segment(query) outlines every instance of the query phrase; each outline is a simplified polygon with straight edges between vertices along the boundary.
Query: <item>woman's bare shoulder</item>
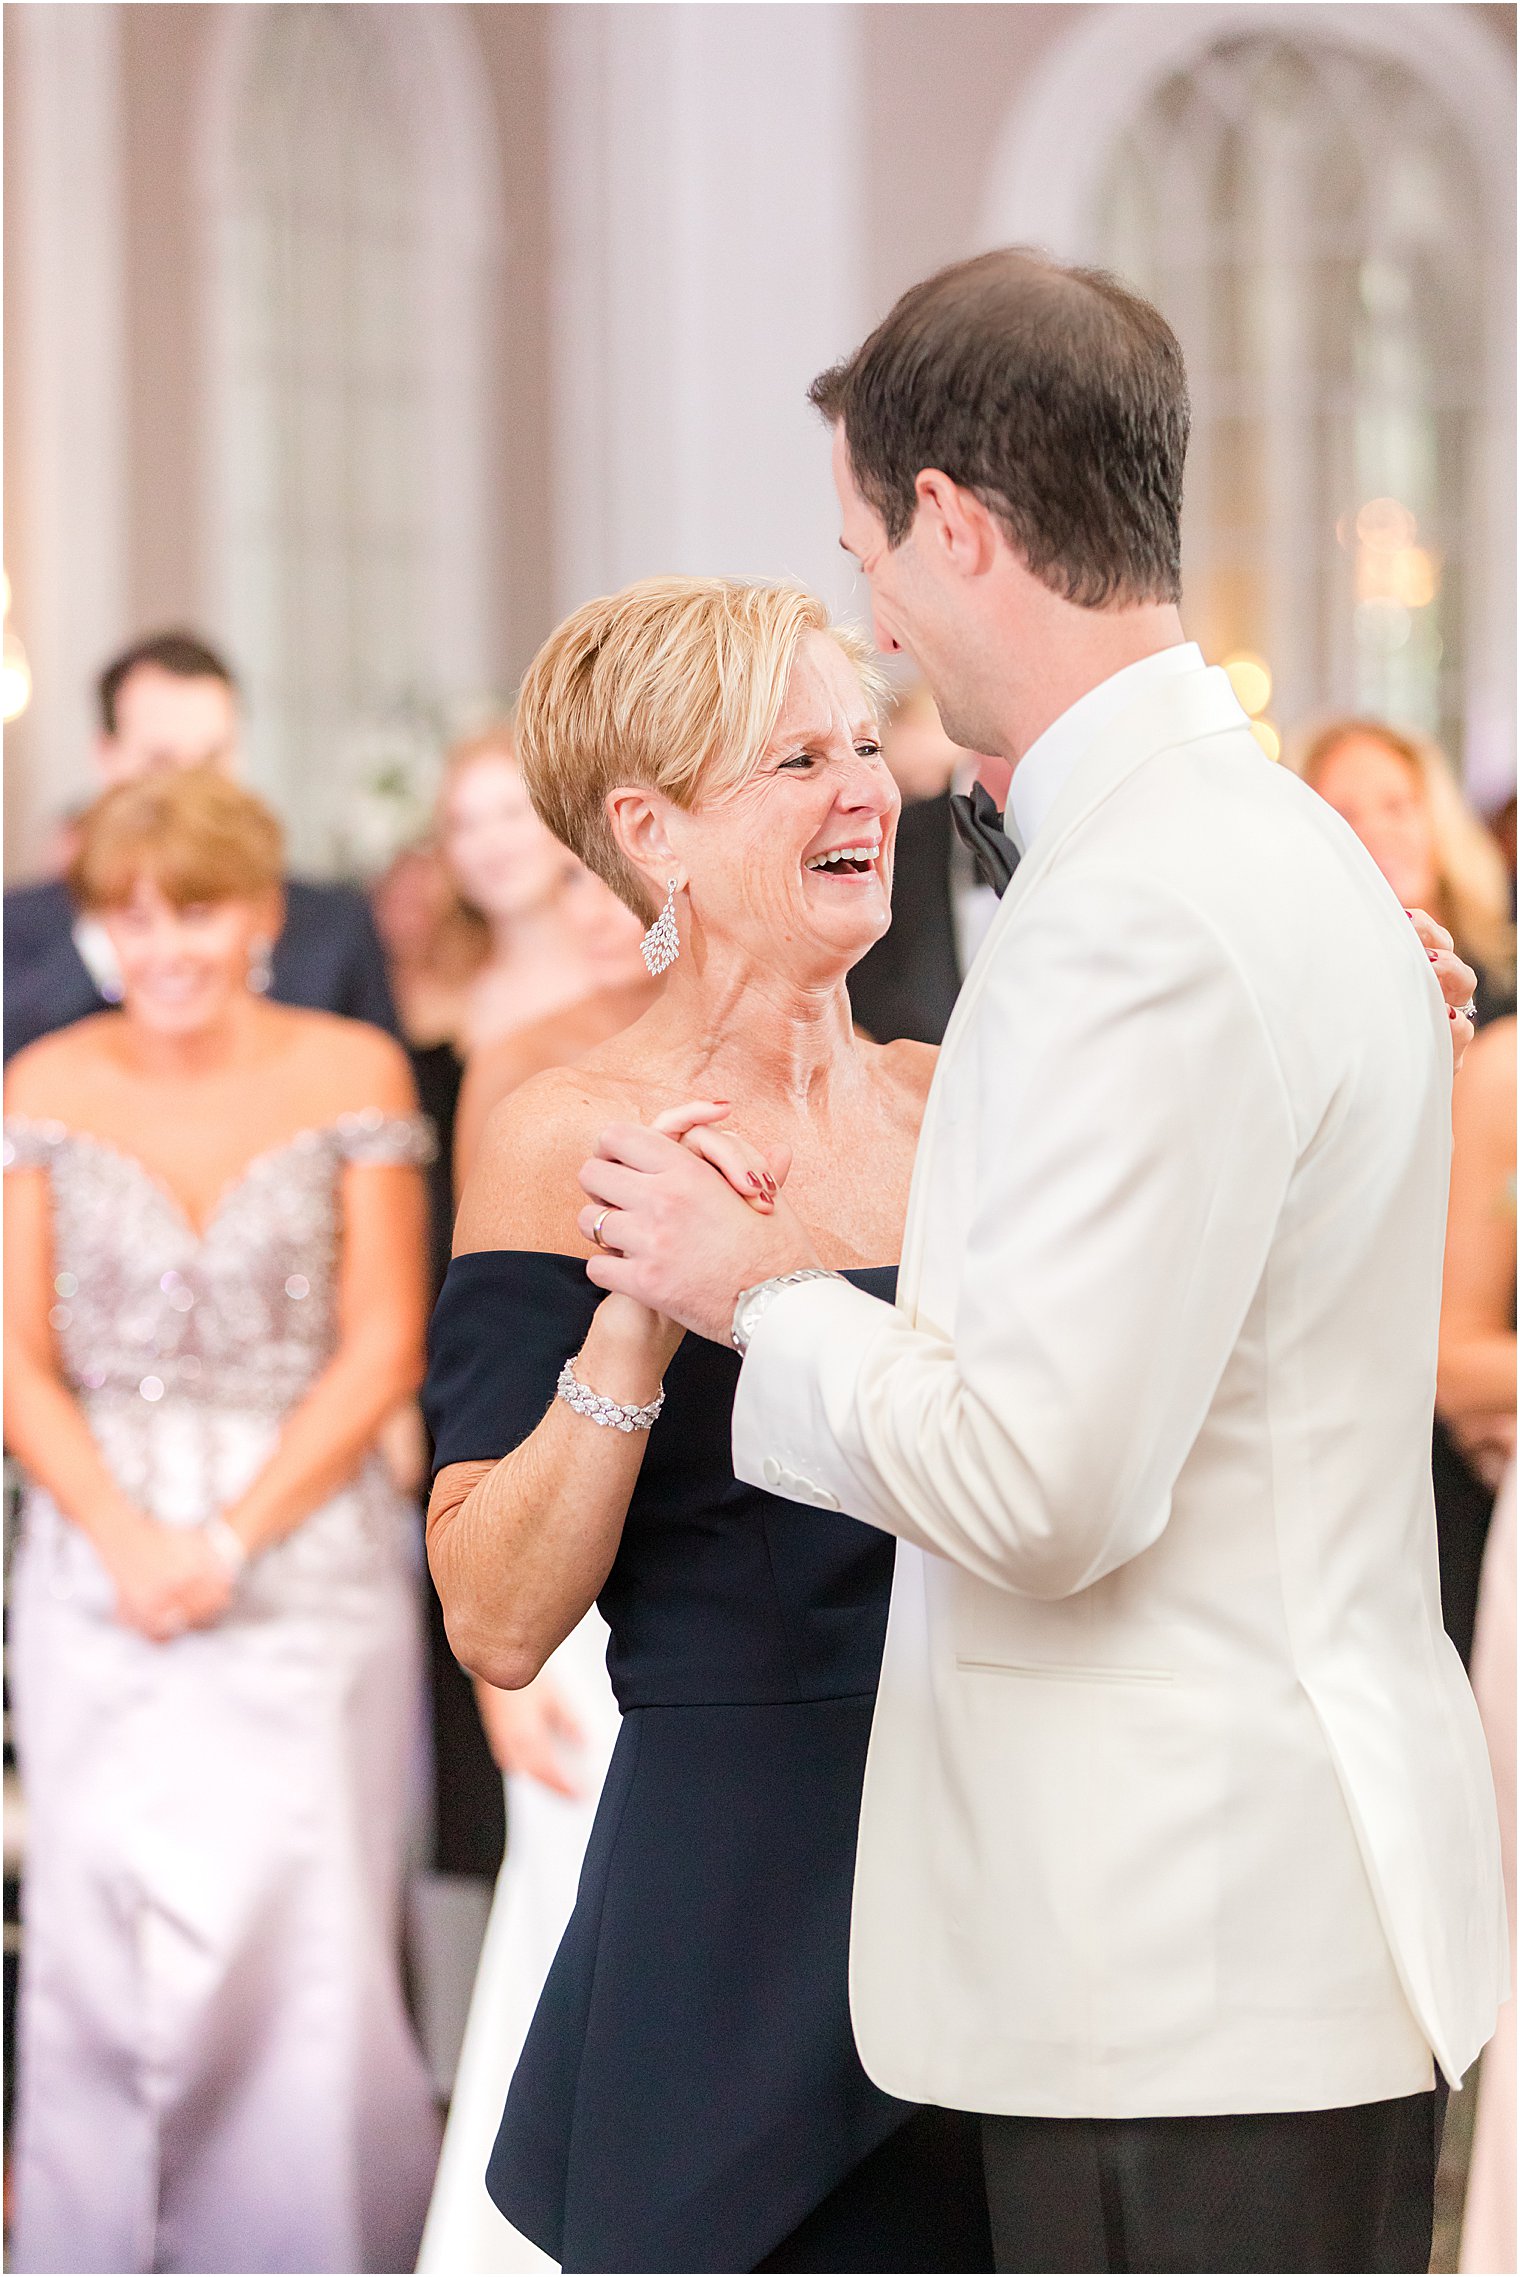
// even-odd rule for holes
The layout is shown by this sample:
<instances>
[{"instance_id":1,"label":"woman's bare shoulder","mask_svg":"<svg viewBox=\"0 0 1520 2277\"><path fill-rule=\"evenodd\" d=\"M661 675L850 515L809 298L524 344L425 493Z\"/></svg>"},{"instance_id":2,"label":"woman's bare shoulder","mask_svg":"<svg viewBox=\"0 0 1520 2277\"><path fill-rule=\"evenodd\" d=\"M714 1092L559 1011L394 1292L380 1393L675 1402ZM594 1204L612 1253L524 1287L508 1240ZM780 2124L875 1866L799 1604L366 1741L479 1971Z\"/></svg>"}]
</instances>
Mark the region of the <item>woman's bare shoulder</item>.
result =
<instances>
[{"instance_id":1,"label":"woman's bare shoulder","mask_svg":"<svg viewBox=\"0 0 1520 2277\"><path fill-rule=\"evenodd\" d=\"M576 1180L601 1131L610 1121L639 1117L639 1098L632 1084L612 1074L576 1067L547 1070L522 1082L491 1113L460 1202L454 1242L455 1255L490 1248L536 1249L581 1256L591 1252L575 1221L586 1199Z\"/></svg>"},{"instance_id":2,"label":"woman's bare shoulder","mask_svg":"<svg viewBox=\"0 0 1520 2277\"><path fill-rule=\"evenodd\" d=\"M368 1023L319 1010L280 1007L303 1069L321 1098L313 1101L315 1119L322 1120L374 1107L397 1115L415 1111L416 1095L411 1066L403 1047L384 1031Z\"/></svg>"},{"instance_id":3,"label":"woman's bare shoulder","mask_svg":"<svg viewBox=\"0 0 1520 2277\"><path fill-rule=\"evenodd\" d=\"M4 1105L6 1114L71 1122L93 1091L97 1079L111 1067L111 1041L123 1018L119 1012L103 1011L43 1037L18 1052L5 1070Z\"/></svg>"},{"instance_id":4,"label":"woman's bare shoulder","mask_svg":"<svg viewBox=\"0 0 1520 2277\"><path fill-rule=\"evenodd\" d=\"M905 1039L884 1046L875 1046L882 1072L899 1089L905 1100L915 1106L921 1116L939 1059L939 1047Z\"/></svg>"}]
</instances>

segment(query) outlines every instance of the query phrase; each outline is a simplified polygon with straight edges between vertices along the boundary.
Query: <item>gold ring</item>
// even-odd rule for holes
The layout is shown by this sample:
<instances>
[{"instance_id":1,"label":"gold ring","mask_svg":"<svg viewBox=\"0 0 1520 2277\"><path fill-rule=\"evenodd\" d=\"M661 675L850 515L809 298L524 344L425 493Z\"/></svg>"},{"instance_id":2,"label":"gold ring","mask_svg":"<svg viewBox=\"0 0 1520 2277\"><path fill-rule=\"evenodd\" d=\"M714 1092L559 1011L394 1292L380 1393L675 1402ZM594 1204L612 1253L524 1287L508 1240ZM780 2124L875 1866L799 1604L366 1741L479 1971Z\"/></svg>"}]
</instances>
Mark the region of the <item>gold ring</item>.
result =
<instances>
[{"instance_id":1,"label":"gold ring","mask_svg":"<svg viewBox=\"0 0 1520 2277\"><path fill-rule=\"evenodd\" d=\"M610 1254L614 1253L603 1237L602 1228L607 1216L611 1214L612 1206L602 1208L594 1222L591 1232L591 1238L594 1245Z\"/></svg>"}]
</instances>

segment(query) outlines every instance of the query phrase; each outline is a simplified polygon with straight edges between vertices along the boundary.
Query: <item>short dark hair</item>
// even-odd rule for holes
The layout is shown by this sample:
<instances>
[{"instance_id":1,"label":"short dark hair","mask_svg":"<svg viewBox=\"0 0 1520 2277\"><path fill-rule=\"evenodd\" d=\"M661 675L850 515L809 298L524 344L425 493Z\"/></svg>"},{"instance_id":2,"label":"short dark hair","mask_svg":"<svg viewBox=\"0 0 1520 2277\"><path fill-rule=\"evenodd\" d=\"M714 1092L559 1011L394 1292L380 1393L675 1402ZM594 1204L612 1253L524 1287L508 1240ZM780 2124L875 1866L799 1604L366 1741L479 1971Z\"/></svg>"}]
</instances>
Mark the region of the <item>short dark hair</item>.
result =
<instances>
[{"instance_id":1,"label":"short dark hair","mask_svg":"<svg viewBox=\"0 0 1520 2277\"><path fill-rule=\"evenodd\" d=\"M236 695L238 682L222 657L199 637L182 631L170 631L141 639L115 657L99 675L97 690L102 733L113 737L117 731L117 706L120 690L131 673L141 666L151 666L176 677L188 679L215 678Z\"/></svg>"},{"instance_id":2,"label":"short dark hair","mask_svg":"<svg viewBox=\"0 0 1520 2277\"><path fill-rule=\"evenodd\" d=\"M1024 248L1007 248L954 264L909 290L855 355L815 379L808 396L828 420L842 424L855 483L881 519L892 547L905 538L917 512L916 476L935 467L982 500L1041 582L1077 605L1175 601L1180 597L1180 513L1189 410L1184 364L1177 340L1159 312L1105 272L1060 264Z\"/></svg>"}]
</instances>

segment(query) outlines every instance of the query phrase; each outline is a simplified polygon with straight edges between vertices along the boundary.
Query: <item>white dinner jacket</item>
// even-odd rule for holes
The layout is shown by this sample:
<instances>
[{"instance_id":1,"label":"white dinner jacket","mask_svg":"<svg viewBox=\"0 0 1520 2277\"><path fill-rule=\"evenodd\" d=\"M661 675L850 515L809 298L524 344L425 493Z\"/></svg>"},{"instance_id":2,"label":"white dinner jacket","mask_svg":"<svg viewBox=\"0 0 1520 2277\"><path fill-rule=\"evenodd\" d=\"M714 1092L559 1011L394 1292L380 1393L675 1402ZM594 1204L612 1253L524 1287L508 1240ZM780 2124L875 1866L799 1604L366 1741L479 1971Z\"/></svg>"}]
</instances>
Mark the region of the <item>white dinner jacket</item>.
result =
<instances>
[{"instance_id":1,"label":"white dinner jacket","mask_svg":"<svg viewBox=\"0 0 1520 2277\"><path fill-rule=\"evenodd\" d=\"M1078 758L1016 873L956 1008L928 1102L912 1188L896 1309L838 1281L784 1291L762 1317L740 1376L733 1451L741 1478L869 1521L901 1538L863 1805L852 1934L851 2007L865 2069L897 2097L988 2112L1101 2117L1323 2108L1400 2095L1463 2072L1490 2034L1508 1970L1492 1776L1472 1697L1440 1619L1429 1452L1449 1149L1450 1025L1415 932L1347 826L1259 748L1222 672L1201 668L1139 692Z\"/></svg>"}]
</instances>

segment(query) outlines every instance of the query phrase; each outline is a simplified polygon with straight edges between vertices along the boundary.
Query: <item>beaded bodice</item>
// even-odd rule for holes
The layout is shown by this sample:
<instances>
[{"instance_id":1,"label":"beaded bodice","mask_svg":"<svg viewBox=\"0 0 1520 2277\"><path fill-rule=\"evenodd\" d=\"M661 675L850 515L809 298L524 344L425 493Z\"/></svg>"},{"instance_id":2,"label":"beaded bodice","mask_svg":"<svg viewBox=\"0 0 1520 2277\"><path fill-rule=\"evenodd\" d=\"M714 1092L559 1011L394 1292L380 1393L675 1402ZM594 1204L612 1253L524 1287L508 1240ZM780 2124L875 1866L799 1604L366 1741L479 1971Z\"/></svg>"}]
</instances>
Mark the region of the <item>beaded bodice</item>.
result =
<instances>
[{"instance_id":1,"label":"beaded bodice","mask_svg":"<svg viewBox=\"0 0 1520 2277\"><path fill-rule=\"evenodd\" d=\"M56 1123L6 1119L5 1168L42 1167L49 1175L54 1243L54 1300L51 1316L65 1377L81 1395L127 1394L154 1407L165 1399L273 1412L286 1409L301 1397L334 1351L342 1173L345 1163L425 1163L433 1152L430 1128L422 1117L395 1117L372 1108L299 1135L257 1156L224 1191L204 1229L197 1232L176 1199L137 1158L92 1135Z\"/></svg>"}]
</instances>

